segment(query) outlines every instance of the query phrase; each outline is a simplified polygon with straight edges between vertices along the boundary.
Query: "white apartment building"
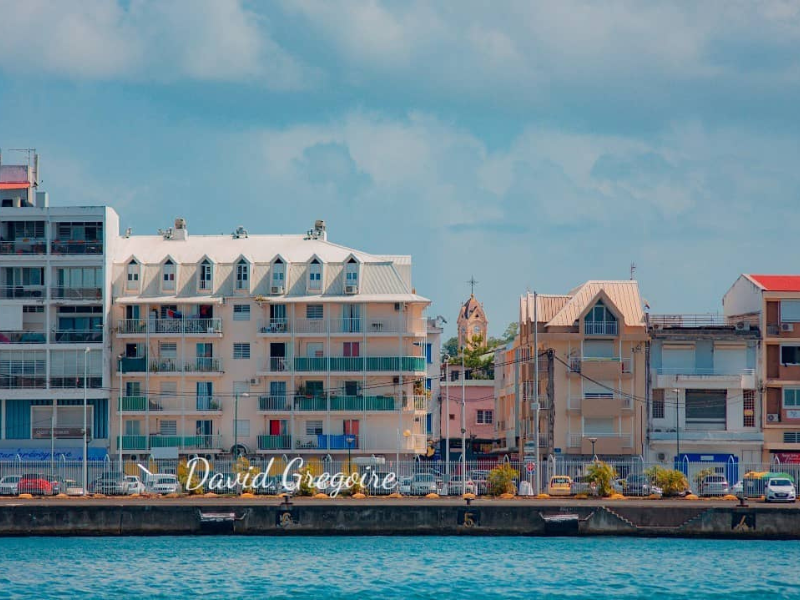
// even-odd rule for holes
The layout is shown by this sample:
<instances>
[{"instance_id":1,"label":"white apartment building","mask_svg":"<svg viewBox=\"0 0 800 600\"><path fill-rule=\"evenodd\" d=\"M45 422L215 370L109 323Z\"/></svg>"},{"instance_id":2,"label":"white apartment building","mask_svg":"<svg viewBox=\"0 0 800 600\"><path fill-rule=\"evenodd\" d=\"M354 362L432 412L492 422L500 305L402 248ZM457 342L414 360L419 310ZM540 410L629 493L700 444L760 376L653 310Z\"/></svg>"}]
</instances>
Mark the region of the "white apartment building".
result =
<instances>
[{"instance_id":1,"label":"white apartment building","mask_svg":"<svg viewBox=\"0 0 800 600\"><path fill-rule=\"evenodd\" d=\"M74 207L50 208L46 192L37 191L39 178L38 157L30 152L26 164L0 164L0 460L48 458L52 449L55 456L74 460L82 456L84 394L88 405L89 457L104 458L109 442L110 342L104 328L110 305L109 253L117 238L118 218L114 211L105 207Z\"/></svg>"},{"instance_id":2,"label":"white apartment building","mask_svg":"<svg viewBox=\"0 0 800 600\"><path fill-rule=\"evenodd\" d=\"M155 236L124 236L113 253L112 369L122 396L113 406L111 453L120 445L126 459L152 454L213 455L238 451L249 454L300 455L317 458L368 455L407 459L426 450L426 351L428 323L423 314L430 301L416 294L411 282L410 256L378 256L328 242L324 221L303 235L251 235L241 227L231 235L189 235L184 219L176 219L175 226Z\"/></svg>"}]
</instances>

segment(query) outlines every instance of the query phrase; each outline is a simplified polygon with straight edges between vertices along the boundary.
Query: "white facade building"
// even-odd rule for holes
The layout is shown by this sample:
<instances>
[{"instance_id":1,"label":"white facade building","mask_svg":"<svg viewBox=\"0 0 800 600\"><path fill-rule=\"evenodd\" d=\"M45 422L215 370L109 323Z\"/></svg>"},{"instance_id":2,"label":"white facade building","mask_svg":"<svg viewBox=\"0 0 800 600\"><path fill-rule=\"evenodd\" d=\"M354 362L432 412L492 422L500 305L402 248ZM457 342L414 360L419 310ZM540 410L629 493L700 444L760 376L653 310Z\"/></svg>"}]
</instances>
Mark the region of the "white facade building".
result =
<instances>
[{"instance_id":1,"label":"white facade building","mask_svg":"<svg viewBox=\"0 0 800 600\"><path fill-rule=\"evenodd\" d=\"M416 294L411 282L411 257L373 255L329 242L322 220L305 235L250 235L241 227L233 235L189 236L185 221L177 219L174 227L155 236L122 237L113 256L113 373L122 392L119 412L114 400L112 454L120 442L126 458L162 452L161 447L180 455L213 455L237 451L253 454L330 456L385 455L387 460L410 457L426 451L426 342L428 327L424 312L430 301Z\"/></svg>"}]
</instances>

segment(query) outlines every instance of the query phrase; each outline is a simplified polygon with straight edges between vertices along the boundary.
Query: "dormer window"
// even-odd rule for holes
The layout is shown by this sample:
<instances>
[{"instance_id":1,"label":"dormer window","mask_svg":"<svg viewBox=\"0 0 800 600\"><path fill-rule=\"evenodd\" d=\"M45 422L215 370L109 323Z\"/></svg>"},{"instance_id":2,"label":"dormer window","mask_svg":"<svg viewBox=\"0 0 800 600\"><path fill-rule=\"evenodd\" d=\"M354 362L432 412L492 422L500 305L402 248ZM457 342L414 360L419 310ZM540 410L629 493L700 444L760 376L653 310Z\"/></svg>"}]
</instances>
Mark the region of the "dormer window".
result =
<instances>
[{"instance_id":1,"label":"dormer window","mask_svg":"<svg viewBox=\"0 0 800 600\"><path fill-rule=\"evenodd\" d=\"M236 290L249 290L249 264L242 258L236 265Z\"/></svg>"},{"instance_id":2,"label":"dormer window","mask_svg":"<svg viewBox=\"0 0 800 600\"><path fill-rule=\"evenodd\" d=\"M277 259L273 264L272 273L272 287L283 287L285 279L285 264L281 259Z\"/></svg>"},{"instance_id":3,"label":"dormer window","mask_svg":"<svg viewBox=\"0 0 800 600\"><path fill-rule=\"evenodd\" d=\"M176 265L172 260L168 259L163 265L162 270L162 291L175 291Z\"/></svg>"},{"instance_id":4,"label":"dormer window","mask_svg":"<svg viewBox=\"0 0 800 600\"><path fill-rule=\"evenodd\" d=\"M317 291L321 291L322 287L322 282L321 278L322 272L322 265L318 259L314 258L309 265L308 284L309 290Z\"/></svg>"},{"instance_id":5,"label":"dormer window","mask_svg":"<svg viewBox=\"0 0 800 600\"><path fill-rule=\"evenodd\" d=\"M131 260L127 266L127 275L126 290L139 290L140 269L140 265L135 260Z\"/></svg>"},{"instance_id":6,"label":"dormer window","mask_svg":"<svg viewBox=\"0 0 800 600\"><path fill-rule=\"evenodd\" d=\"M199 267L199 271L198 290L212 290L213 272L212 263L207 259L203 259Z\"/></svg>"},{"instance_id":7,"label":"dormer window","mask_svg":"<svg viewBox=\"0 0 800 600\"><path fill-rule=\"evenodd\" d=\"M359 263L354 259L352 258L347 261L346 266L346 285L351 286L358 286L359 270Z\"/></svg>"},{"instance_id":8,"label":"dormer window","mask_svg":"<svg viewBox=\"0 0 800 600\"><path fill-rule=\"evenodd\" d=\"M618 330L617 325L617 319L609 309L604 305L602 301L598 301L596 305L588 312L584 320L585 332L588 335L617 335Z\"/></svg>"}]
</instances>

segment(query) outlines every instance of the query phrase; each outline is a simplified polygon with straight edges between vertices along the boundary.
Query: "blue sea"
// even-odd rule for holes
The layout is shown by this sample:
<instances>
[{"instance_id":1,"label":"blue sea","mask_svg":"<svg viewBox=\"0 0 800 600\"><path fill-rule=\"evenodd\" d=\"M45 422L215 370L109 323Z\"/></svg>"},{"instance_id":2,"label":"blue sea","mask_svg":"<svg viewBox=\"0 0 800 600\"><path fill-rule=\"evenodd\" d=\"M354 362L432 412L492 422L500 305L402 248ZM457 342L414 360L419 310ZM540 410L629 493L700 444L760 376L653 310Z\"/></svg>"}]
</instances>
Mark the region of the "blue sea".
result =
<instances>
[{"instance_id":1,"label":"blue sea","mask_svg":"<svg viewBox=\"0 0 800 600\"><path fill-rule=\"evenodd\" d=\"M556 598L716 598L757 599L800 598L800 542L739 541L611 538L393 537L128 537L120 538L0 538L0 598L194 598L204 596L229 599L284 598L354 599L481 598L505 599Z\"/></svg>"}]
</instances>

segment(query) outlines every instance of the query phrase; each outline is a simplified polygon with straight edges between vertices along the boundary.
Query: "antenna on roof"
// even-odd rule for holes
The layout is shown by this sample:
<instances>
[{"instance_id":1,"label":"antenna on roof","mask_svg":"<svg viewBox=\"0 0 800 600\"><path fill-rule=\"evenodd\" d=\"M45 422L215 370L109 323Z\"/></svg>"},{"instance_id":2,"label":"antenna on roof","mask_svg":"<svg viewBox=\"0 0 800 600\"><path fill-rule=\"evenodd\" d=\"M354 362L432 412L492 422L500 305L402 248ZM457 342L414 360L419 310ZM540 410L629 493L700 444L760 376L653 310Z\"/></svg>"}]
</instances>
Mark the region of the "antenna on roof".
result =
<instances>
[{"instance_id":1,"label":"antenna on roof","mask_svg":"<svg viewBox=\"0 0 800 600\"><path fill-rule=\"evenodd\" d=\"M633 262L631 262L630 265L630 280L634 280L634 274L637 268L636 264Z\"/></svg>"}]
</instances>

